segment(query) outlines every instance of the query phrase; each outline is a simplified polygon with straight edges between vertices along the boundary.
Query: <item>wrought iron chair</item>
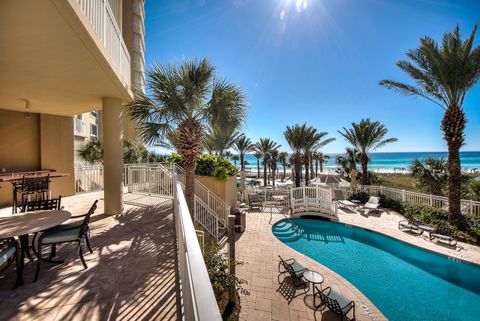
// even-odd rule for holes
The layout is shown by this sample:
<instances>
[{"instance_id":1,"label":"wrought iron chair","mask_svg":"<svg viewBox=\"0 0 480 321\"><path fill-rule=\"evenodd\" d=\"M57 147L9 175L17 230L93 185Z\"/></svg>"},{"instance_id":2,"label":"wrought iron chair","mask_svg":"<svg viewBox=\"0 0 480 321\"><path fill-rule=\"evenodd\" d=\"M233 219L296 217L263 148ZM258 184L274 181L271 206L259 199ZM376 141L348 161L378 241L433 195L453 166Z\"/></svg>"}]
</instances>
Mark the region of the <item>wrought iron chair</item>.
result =
<instances>
[{"instance_id":1,"label":"wrought iron chair","mask_svg":"<svg viewBox=\"0 0 480 321\"><path fill-rule=\"evenodd\" d=\"M435 238L441 241L446 242L451 246L455 246L457 243L457 241L455 237L455 230L447 226L438 226L430 235L430 239L431 241L434 237Z\"/></svg>"},{"instance_id":2,"label":"wrought iron chair","mask_svg":"<svg viewBox=\"0 0 480 321\"><path fill-rule=\"evenodd\" d=\"M17 278L15 283L14 288L23 285L22 273L21 256L20 249L18 244L16 240L12 237L7 239L0 239L0 272L2 272L8 268L14 260L16 262L16 266Z\"/></svg>"},{"instance_id":3,"label":"wrought iron chair","mask_svg":"<svg viewBox=\"0 0 480 321\"><path fill-rule=\"evenodd\" d=\"M315 295L318 295L321 301L321 303L314 308L318 308L324 305L337 315L341 316L341 321L345 320L354 321L356 320L355 313L355 305L354 301L347 299L337 292L328 287L322 290L315 286L316 291ZM347 316L351 310L352 312L352 317Z\"/></svg>"},{"instance_id":4,"label":"wrought iron chair","mask_svg":"<svg viewBox=\"0 0 480 321\"><path fill-rule=\"evenodd\" d=\"M37 242L36 240L37 248L36 255L38 256L36 272L35 273L34 282L38 280L42 258L42 246L47 245L54 245L62 243L76 242L78 246L77 251L84 269L88 268L83 257L83 246L85 242L91 253L92 251L89 240L89 222L91 215L96 211L98 200L95 200L88 212L85 214L76 216L72 216L72 218L78 218L83 217L82 223L76 224L62 224L45 231L39 236ZM56 263L63 263L63 261L53 261L52 258L55 254L52 248L52 252L47 262Z\"/></svg>"},{"instance_id":5,"label":"wrought iron chair","mask_svg":"<svg viewBox=\"0 0 480 321\"><path fill-rule=\"evenodd\" d=\"M20 194L21 196L21 200L20 207L23 207L25 201L29 201L31 196L35 196L37 200L44 200L49 198L50 186L50 174L48 173L47 175L38 177L27 177L24 174L22 180L13 184L13 213L17 213L18 207L18 202L17 195Z\"/></svg>"},{"instance_id":6,"label":"wrought iron chair","mask_svg":"<svg viewBox=\"0 0 480 321\"><path fill-rule=\"evenodd\" d=\"M292 277L294 287L302 286L308 284L303 278L303 273L308 270L304 267L293 258L285 260L279 255L279 259L280 259L278 267L279 274L278 279L280 279L280 276L287 273Z\"/></svg>"},{"instance_id":7,"label":"wrought iron chair","mask_svg":"<svg viewBox=\"0 0 480 321\"><path fill-rule=\"evenodd\" d=\"M262 202L260 199L258 194L250 194L248 195L249 203L249 208L250 210L257 209L261 211L262 209Z\"/></svg>"}]
</instances>

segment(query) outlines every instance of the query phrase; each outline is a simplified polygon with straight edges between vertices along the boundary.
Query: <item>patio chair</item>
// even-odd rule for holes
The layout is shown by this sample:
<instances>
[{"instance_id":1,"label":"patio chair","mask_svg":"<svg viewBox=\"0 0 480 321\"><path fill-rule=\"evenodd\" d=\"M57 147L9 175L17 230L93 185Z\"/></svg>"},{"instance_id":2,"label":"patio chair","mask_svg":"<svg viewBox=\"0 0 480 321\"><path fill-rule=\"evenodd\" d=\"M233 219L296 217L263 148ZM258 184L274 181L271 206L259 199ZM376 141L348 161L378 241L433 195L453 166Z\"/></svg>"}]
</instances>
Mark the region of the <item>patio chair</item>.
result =
<instances>
[{"instance_id":1,"label":"patio chair","mask_svg":"<svg viewBox=\"0 0 480 321\"><path fill-rule=\"evenodd\" d=\"M334 195L335 199L339 205L339 208L350 208L354 209L356 208L356 204L346 199L345 198L342 190L336 189L334 189Z\"/></svg>"},{"instance_id":2,"label":"patio chair","mask_svg":"<svg viewBox=\"0 0 480 321\"><path fill-rule=\"evenodd\" d=\"M413 232L419 235L423 233L423 231L419 226L421 225L421 221L417 219L415 219L411 217L406 220L402 220L398 222L398 229L402 231L408 231Z\"/></svg>"},{"instance_id":3,"label":"patio chair","mask_svg":"<svg viewBox=\"0 0 480 321\"><path fill-rule=\"evenodd\" d=\"M22 275L21 260L21 255L19 246L16 240L12 237L7 239L0 239L0 272L2 272L8 268L15 260L16 266L17 278L15 283L14 288L23 285Z\"/></svg>"},{"instance_id":4,"label":"patio chair","mask_svg":"<svg viewBox=\"0 0 480 321\"><path fill-rule=\"evenodd\" d=\"M303 273L308 270L299 263L293 258L285 260L279 255L279 259L280 259L278 267L279 275L278 280L280 284L280 276L287 273L292 277L294 287L302 286L308 284L303 278Z\"/></svg>"},{"instance_id":5,"label":"patio chair","mask_svg":"<svg viewBox=\"0 0 480 321\"><path fill-rule=\"evenodd\" d=\"M355 312L355 302L346 298L339 293L331 289L331 287L327 287L322 290L315 286L316 291L315 295L318 295L321 301L321 303L315 307L318 308L324 305L337 315L341 316L341 321L345 320L352 321L356 321ZM352 317L347 316L351 310L352 312Z\"/></svg>"},{"instance_id":6,"label":"patio chair","mask_svg":"<svg viewBox=\"0 0 480 321\"><path fill-rule=\"evenodd\" d=\"M249 209L252 210L257 209L261 211L262 209L262 203L260 199L258 194L250 194L248 195L249 203Z\"/></svg>"},{"instance_id":7,"label":"patio chair","mask_svg":"<svg viewBox=\"0 0 480 321\"><path fill-rule=\"evenodd\" d=\"M454 229L451 228L446 226L440 226L435 229L430 235L430 239L431 241L434 237L435 238L441 241L446 242L451 246L455 246L457 243L457 241L455 237L455 233Z\"/></svg>"},{"instance_id":8,"label":"patio chair","mask_svg":"<svg viewBox=\"0 0 480 321\"><path fill-rule=\"evenodd\" d=\"M26 201L29 201L31 196L34 196L36 200L44 200L50 198L50 176L49 172L46 176L34 177L27 177L24 175L21 181L14 183L13 202L12 213L17 213L18 201L17 194L21 194L21 200L20 207L22 207Z\"/></svg>"},{"instance_id":9,"label":"patio chair","mask_svg":"<svg viewBox=\"0 0 480 321\"><path fill-rule=\"evenodd\" d=\"M380 198L378 197L371 196L368 201L363 207L364 209L368 210L369 214L371 212L378 212L379 210L380 202Z\"/></svg>"},{"instance_id":10,"label":"patio chair","mask_svg":"<svg viewBox=\"0 0 480 321\"><path fill-rule=\"evenodd\" d=\"M40 265L42 260L42 246L47 245L54 245L62 243L76 242L78 246L77 251L84 269L88 268L83 257L83 247L84 241L91 252L89 237L89 225L90 216L93 214L97 207L98 200L95 200L88 212L83 215L73 216L70 218L76 218L83 217L82 223L76 224L62 224L45 231L38 237L37 244L37 249L36 253L38 257L36 270L34 280L34 282L37 281L40 269ZM55 254L52 248L52 252L47 262L56 263L61 263L64 261L53 261L52 258Z\"/></svg>"}]
</instances>

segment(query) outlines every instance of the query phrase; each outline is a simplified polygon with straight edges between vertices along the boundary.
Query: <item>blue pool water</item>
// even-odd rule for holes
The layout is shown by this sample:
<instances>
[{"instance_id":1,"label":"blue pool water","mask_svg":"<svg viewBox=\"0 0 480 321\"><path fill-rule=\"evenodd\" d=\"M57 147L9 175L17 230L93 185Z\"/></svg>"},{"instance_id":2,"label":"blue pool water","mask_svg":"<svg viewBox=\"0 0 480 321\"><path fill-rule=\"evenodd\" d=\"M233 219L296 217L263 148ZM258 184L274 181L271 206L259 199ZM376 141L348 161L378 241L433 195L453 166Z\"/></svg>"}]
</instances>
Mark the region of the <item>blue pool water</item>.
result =
<instances>
[{"instance_id":1,"label":"blue pool water","mask_svg":"<svg viewBox=\"0 0 480 321\"><path fill-rule=\"evenodd\" d=\"M427 321L480 320L480 267L472 264L462 263L399 241L381 234L343 224L307 219L293 219L278 222L272 228L274 235L282 242L334 271L349 281L371 300L389 320L398 321L423 320Z\"/></svg>"}]
</instances>

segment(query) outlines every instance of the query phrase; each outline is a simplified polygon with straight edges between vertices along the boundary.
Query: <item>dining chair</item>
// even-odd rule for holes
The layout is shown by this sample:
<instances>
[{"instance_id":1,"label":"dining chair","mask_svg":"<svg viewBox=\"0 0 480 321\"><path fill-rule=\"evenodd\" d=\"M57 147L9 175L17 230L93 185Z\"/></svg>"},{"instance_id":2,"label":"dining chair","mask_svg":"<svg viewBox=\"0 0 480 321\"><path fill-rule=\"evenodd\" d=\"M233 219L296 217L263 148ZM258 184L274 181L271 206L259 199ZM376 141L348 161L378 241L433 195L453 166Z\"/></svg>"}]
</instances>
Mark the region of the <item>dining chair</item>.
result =
<instances>
[{"instance_id":1,"label":"dining chair","mask_svg":"<svg viewBox=\"0 0 480 321\"><path fill-rule=\"evenodd\" d=\"M38 280L42 258L42 246L49 245L56 245L62 243L77 242L77 253L85 270L88 268L83 256L83 246L85 242L91 252L93 252L90 246L89 237L89 223L91 215L94 213L97 207L98 200L96 199L86 214L70 217L73 218L78 218L83 217L82 223L76 224L73 223L69 224L62 224L44 231L38 238L36 242L37 246L35 253L38 257L36 270L34 280L34 282ZM61 263L64 261L53 261L51 252L49 259L44 261L52 263Z\"/></svg>"},{"instance_id":2,"label":"dining chair","mask_svg":"<svg viewBox=\"0 0 480 321\"><path fill-rule=\"evenodd\" d=\"M13 238L0 239L0 273L7 269L15 260L16 266L17 278L14 287L14 289L23 284L22 274L21 259L20 249L18 244L16 240L12 237Z\"/></svg>"}]
</instances>

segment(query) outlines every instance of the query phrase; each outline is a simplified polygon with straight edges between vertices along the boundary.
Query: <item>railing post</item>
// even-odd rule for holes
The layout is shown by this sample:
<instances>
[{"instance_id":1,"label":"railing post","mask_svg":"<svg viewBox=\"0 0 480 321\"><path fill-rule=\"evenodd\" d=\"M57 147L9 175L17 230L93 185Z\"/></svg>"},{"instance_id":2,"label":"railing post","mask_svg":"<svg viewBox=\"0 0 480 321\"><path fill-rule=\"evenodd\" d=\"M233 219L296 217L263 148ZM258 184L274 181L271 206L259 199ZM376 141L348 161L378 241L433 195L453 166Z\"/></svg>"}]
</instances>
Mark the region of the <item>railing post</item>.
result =
<instances>
[{"instance_id":1,"label":"railing post","mask_svg":"<svg viewBox=\"0 0 480 321\"><path fill-rule=\"evenodd\" d=\"M235 277L236 275L236 269L235 265L236 261L235 256L235 215L229 215L228 218L228 234L229 252L230 274Z\"/></svg>"},{"instance_id":2,"label":"railing post","mask_svg":"<svg viewBox=\"0 0 480 321\"><path fill-rule=\"evenodd\" d=\"M149 195L151 195L151 168L148 168L147 170L148 186L149 191Z\"/></svg>"},{"instance_id":3,"label":"railing post","mask_svg":"<svg viewBox=\"0 0 480 321\"><path fill-rule=\"evenodd\" d=\"M405 192L404 188L402 191L402 202L405 203L406 199Z\"/></svg>"},{"instance_id":4,"label":"railing post","mask_svg":"<svg viewBox=\"0 0 480 321\"><path fill-rule=\"evenodd\" d=\"M429 196L429 206L431 206L432 208L433 204L433 196L431 193Z\"/></svg>"}]
</instances>

